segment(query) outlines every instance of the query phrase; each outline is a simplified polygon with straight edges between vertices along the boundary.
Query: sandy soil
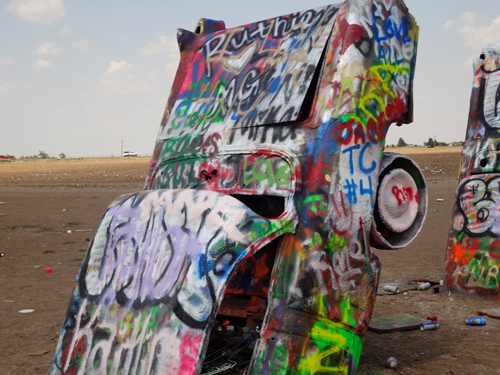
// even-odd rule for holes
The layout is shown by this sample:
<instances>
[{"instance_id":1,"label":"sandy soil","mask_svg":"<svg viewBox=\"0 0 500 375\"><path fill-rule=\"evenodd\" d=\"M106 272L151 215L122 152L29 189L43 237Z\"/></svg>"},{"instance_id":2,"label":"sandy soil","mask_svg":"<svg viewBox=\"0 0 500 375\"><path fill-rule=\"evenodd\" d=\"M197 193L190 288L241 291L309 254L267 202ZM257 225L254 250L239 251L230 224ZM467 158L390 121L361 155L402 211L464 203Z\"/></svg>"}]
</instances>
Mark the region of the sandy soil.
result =
<instances>
[{"instance_id":1,"label":"sandy soil","mask_svg":"<svg viewBox=\"0 0 500 375\"><path fill-rule=\"evenodd\" d=\"M73 287L76 274L93 233L109 203L120 194L141 190L150 159L144 158L117 159L106 159L11 163L0 163L0 202L5 202L0 208L0 226L0 252L6 255L0 259L0 374L47 374L50 368L59 332ZM428 316L437 316L440 323L439 330L423 332L419 330L380 334L369 332L366 337L358 373L366 375L395 374L499 374L500 320L487 318L487 325L482 327L469 327L464 324L464 318L475 316L479 308L500 307L500 303L451 297L431 291L408 290L395 296L382 291L378 295L374 316L378 317L411 314L424 319ZM375 250L382 262L382 284L395 282L413 289L413 281L426 279L439 281L443 276L445 250L458 174L460 148L445 148L421 149L397 149L411 155L425 171L429 193L429 206L427 220L419 237L406 249L394 251ZM398 360L398 369L394 371L386 368L386 360L392 356ZM35 309L36 313L28 314L17 313L23 309ZM52 273L46 273L46 268L52 268ZM437 170L445 173L432 173Z\"/></svg>"}]
</instances>

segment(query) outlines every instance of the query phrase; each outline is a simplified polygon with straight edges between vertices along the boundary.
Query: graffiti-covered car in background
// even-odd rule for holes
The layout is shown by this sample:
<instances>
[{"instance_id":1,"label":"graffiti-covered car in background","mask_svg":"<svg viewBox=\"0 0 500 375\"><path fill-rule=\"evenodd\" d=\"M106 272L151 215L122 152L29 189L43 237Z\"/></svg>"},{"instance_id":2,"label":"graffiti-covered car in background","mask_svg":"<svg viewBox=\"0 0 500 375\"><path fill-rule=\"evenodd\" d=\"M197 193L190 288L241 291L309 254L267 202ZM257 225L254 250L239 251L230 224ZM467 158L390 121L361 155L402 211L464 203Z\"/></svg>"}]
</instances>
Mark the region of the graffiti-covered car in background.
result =
<instances>
[{"instance_id":1,"label":"graffiti-covered car in background","mask_svg":"<svg viewBox=\"0 0 500 375\"><path fill-rule=\"evenodd\" d=\"M179 29L180 63L162 121L144 191L121 196L110 205L92 241L77 278L77 282L58 343L51 374L89 373L188 374L242 373L253 374L353 374L358 364L363 340L373 311L381 266L369 245L395 250L409 243L418 234L425 216L427 201L425 182L418 166L405 156L383 152L388 126L412 121L412 86L419 29L403 1L355 1L303 11L226 30L223 21L201 19L193 32Z\"/></svg>"},{"instance_id":2,"label":"graffiti-covered car in background","mask_svg":"<svg viewBox=\"0 0 500 375\"><path fill-rule=\"evenodd\" d=\"M500 300L500 161L498 157L500 150L500 140L499 136L500 122L499 106L500 98L500 42L488 45L473 62L474 76L466 138L462 152L459 183L456 198L447 248L444 284L444 292Z\"/></svg>"}]
</instances>

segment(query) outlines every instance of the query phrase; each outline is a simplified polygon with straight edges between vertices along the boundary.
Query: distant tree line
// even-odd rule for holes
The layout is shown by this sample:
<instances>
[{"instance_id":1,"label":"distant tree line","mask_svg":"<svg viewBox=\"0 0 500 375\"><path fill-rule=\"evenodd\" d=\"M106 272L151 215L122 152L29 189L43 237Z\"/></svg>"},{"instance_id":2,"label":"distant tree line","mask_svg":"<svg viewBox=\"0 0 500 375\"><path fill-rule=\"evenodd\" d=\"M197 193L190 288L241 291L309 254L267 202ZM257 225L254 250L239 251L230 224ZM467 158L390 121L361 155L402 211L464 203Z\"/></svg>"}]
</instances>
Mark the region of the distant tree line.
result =
<instances>
[{"instance_id":1,"label":"distant tree line","mask_svg":"<svg viewBox=\"0 0 500 375\"><path fill-rule=\"evenodd\" d=\"M431 138L430 137L426 143L424 140L423 145L428 147L443 146L462 146L464 145L464 141L454 142L449 143L443 142L439 142L435 139Z\"/></svg>"},{"instance_id":2,"label":"distant tree line","mask_svg":"<svg viewBox=\"0 0 500 375\"><path fill-rule=\"evenodd\" d=\"M427 147L448 146L462 146L464 145L464 141L454 142L446 143L448 142L439 142L433 138L429 138L426 142L424 140L423 145ZM394 147L403 147L412 146L408 144L407 144L401 136L398 141L396 145L392 144L387 146L391 148Z\"/></svg>"},{"instance_id":3,"label":"distant tree line","mask_svg":"<svg viewBox=\"0 0 500 375\"><path fill-rule=\"evenodd\" d=\"M50 157L50 155L48 153L41 150L40 149L38 155L34 155L30 156L28 155L26 156L22 155L19 159L19 160L38 159L56 159L56 157ZM60 159L65 159L66 157L65 153L60 153L58 157ZM11 159L17 159L13 156L11 156Z\"/></svg>"}]
</instances>

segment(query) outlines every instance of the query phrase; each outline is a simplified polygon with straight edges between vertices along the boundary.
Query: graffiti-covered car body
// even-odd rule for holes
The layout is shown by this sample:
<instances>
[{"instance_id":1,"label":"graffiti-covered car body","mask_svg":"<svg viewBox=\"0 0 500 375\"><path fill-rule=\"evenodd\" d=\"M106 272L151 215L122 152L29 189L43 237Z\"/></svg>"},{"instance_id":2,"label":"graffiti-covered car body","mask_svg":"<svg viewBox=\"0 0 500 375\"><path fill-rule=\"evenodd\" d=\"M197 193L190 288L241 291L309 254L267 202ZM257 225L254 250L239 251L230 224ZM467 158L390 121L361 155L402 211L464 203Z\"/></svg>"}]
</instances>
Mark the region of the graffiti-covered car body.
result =
<instances>
[{"instance_id":1,"label":"graffiti-covered car body","mask_svg":"<svg viewBox=\"0 0 500 375\"><path fill-rule=\"evenodd\" d=\"M97 373L186 374L215 373L203 368L213 326L223 321L236 322L253 331L262 324L247 371L252 374L354 373L359 360L363 338L372 315L381 267L369 244L388 249L401 248L415 237L423 222L428 198L421 170L407 157L383 152L388 126L412 121L412 85L417 45L418 27L402 1L373 1L363 0L318 8L228 29L222 21L201 19L194 32L179 30L180 63L162 121L144 191L120 197L109 207L84 259L59 341L51 373Z\"/></svg>"},{"instance_id":2,"label":"graffiti-covered car body","mask_svg":"<svg viewBox=\"0 0 500 375\"><path fill-rule=\"evenodd\" d=\"M500 116L498 112L500 99L499 91L500 83L500 43L489 44L473 62L474 76L466 138L462 152L459 181L447 248L444 287L444 292L500 300L500 276L499 272L500 262L500 162L498 158L500 143L498 132L500 128Z\"/></svg>"}]
</instances>

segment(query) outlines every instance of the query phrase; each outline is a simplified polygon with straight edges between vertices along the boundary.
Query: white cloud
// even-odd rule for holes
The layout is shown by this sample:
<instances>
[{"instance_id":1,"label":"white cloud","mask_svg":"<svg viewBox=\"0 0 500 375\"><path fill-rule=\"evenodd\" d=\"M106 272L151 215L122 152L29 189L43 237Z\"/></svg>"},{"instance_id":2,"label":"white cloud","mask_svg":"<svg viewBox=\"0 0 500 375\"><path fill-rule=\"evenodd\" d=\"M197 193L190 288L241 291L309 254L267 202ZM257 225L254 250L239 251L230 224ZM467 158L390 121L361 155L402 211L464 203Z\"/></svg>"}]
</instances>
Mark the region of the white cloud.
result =
<instances>
[{"instance_id":1,"label":"white cloud","mask_svg":"<svg viewBox=\"0 0 500 375\"><path fill-rule=\"evenodd\" d=\"M39 59L35 64L32 65L37 69L42 69L50 67L52 64L48 61Z\"/></svg>"},{"instance_id":2,"label":"white cloud","mask_svg":"<svg viewBox=\"0 0 500 375\"><path fill-rule=\"evenodd\" d=\"M162 35L158 38L158 42L149 42L147 46L139 49L139 53L146 55L153 55L166 52L169 56L169 58L174 59L178 59L180 54L178 44L176 40L168 37L167 35Z\"/></svg>"},{"instance_id":3,"label":"white cloud","mask_svg":"<svg viewBox=\"0 0 500 375\"><path fill-rule=\"evenodd\" d=\"M42 44L37 48L36 52L37 54L46 55L54 55L59 53L63 51L61 47L54 43L49 43L47 42Z\"/></svg>"},{"instance_id":4,"label":"white cloud","mask_svg":"<svg viewBox=\"0 0 500 375\"><path fill-rule=\"evenodd\" d=\"M42 24L49 25L55 21L62 18L67 14L67 10L62 0L12 0L5 10L16 14L21 18L30 21L37 22Z\"/></svg>"},{"instance_id":5,"label":"white cloud","mask_svg":"<svg viewBox=\"0 0 500 375\"><path fill-rule=\"evenodd\" d=\"M72 28L67 25L65 27L59 31L59 34L63 36L69 36L74 34L74 30Z\"/></svg>"},{"instance_id":6,"label":"white cloud","mask_svg":"<svg viewBox=\"0 0 500 375\"><path fill-rule=\"evenodd\" d=\"M84 52L89 49L90 44L88 40L82 39L82 40L75 42L72 43L72 48L73 48L79 52Z\"/></svg>"},{"instance_id":7,"label":"white cloud","mask_svg":"<svg viewBox=\"0 0 500 375\"><path fill-rule=\"evenodd\" d=\"M0 85L0 95L6 95L13 94L19 92L19 90L14 84L10 83L5 83Z\"/></svg>"},{"instance_id":8,"label":"white cloud","mask_svg":"<svg viewBox=\"0 0 500 375\"><path fill-rule=\"evenodd\" d=\"M466 12L457 19L447 21L442 29L449 30L459 35L463 39L464 45L478 49L484 48L487 44L498 41L498 36L500 33L500 16L490 22L489 20L485 21L486 16L481 15L473 12Z\"/></svg>"},{"instance_id":9,"label":"white cloud","mask_svg":"<svg viewBox=\"0 0 500 375\"><path fill-rule=\"evenodd\" d=\"M128 63L124 60L123 60L119 62L113 61L111 62L109 67L104 74L106 76L110 76L114 74L120 74L125 73L131 70L133 67L132 65Z\"/></svg>"},{"instance_id":10,"label":"white cloud","mask_svg":"<svg viewBox=\"0 0 500 375\"><path fill-rule=\"evenodd\" d=\"M456 24L456 20L447 20L444 25L443 28L445 30L451 29Z\"/></svg>"},{"instance_id":11,"label":"white cloud","mask_svg":"<svg viewBox=\"0 0 500 375\"><path fill-rule=\"evenodd\" d=\"M148 92L160 86L159 83L158 72L156 71L151 72L146 78L139 78L132 74L133 72L139 70L131 64L123 60L119 62L112 61L109 67L105 72L101 81L102 86L110 93L120 93L124 94Z\"/></svg>"}]
</instances>

